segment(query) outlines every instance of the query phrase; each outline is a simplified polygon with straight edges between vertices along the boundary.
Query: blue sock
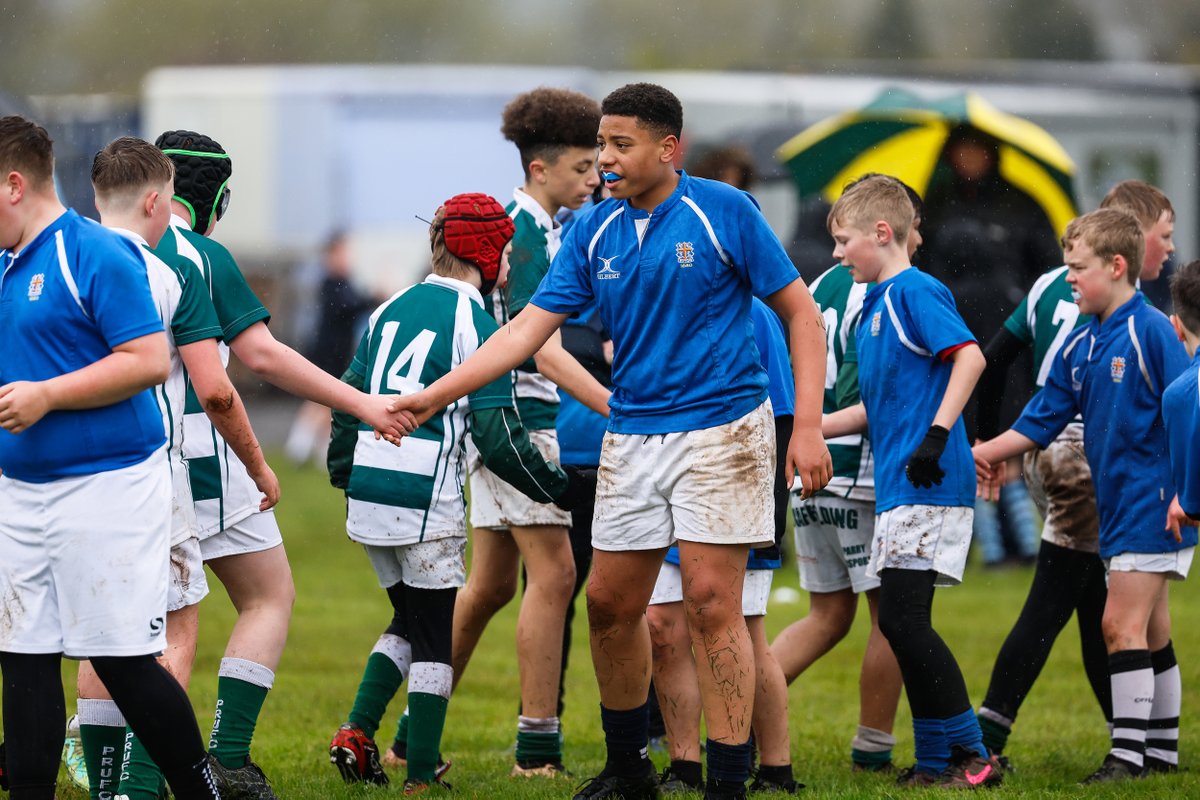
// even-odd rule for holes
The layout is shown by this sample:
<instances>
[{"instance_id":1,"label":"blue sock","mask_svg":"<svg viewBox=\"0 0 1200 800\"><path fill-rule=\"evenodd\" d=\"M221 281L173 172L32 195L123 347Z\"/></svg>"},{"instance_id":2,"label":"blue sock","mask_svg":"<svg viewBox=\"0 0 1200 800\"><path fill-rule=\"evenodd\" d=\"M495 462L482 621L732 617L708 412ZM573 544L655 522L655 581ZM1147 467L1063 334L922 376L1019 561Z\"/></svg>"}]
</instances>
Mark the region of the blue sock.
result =
<instances>
[{"instance_id":1,"label":"blue sock","mask_svg":"<svg viewBox=\"0 0 1200 800\"><path fill-rule=\"evenodd\" d=\"M611 770L623 776L639 776L645 771L643 762L647 761L647 753L649 721L649 707L647 703L639 707L627 710L612 710L601 705L601 719L606 741L607 755L606 771Z\"/></svg>"},{"instance_id":2,"label":"blue sock","mask_svg":"<svg viewBox=\"0 0 1200 800\"><path fill-rule=\"evenodd\" d=\"M714 780L733 783L744 784L749 777L752 752L751 740L739 745L731 745L707 739L706 749L707 774L710 781Z\"/></svg>"},{"instance_id":3,"label":"blue sock","mask_svg":"<svg viewBox=\"0 0 1200 800\"><path fill-rule=\"evenodd\" d=\"M948 747L956 745L976 751L984 760L989 757L982 740L982 734L980 726L973 709L969 708L963 712L944 720L945 739Z\"/></svg>"},{"instance_id":4,"label":"blue sock","mask_svg":"<svg viewBox=\"0 0 1200 800\"><path fill-rule=\"evenodd\" d=\"M927 772L937 775L946 770L949 765L950 747L946 736L944 720L913 718L916 767L918 771Z\"/></svg>"}]
</instances>

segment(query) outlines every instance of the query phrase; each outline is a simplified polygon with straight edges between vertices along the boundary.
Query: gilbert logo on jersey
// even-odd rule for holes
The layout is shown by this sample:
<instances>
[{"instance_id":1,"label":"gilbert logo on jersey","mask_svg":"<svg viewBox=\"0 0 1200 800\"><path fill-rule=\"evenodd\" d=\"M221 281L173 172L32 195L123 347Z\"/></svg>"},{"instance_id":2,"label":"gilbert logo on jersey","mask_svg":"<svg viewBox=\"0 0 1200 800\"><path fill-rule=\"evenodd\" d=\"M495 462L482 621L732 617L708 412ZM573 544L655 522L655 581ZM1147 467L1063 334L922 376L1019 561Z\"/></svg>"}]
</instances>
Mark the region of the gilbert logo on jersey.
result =
<instances>
[{"instance_id":1,"label":"gilbert logo on jersey","mask_svg":"<svg viewBox=\"0 0 1200 800\"><path fill-rule=\"evenodd\" d=\"M602 280L619 278L622 273L612 268L612 263L616 257L605 258L597 256L598 260L603 262L603 268L596 273L596 278Z\"/></svg>"},{"instance_id":2,"label":"gilbert logo on jersey","mask_svg":"<svg viewBox=\"0 0 1200 800\"><path fill-rule=\"evenodd\" d=\"M675 246L675 250L679 267L689 267L693 266L694 260L694 249L692 243L688 242L678 242Z\"/></svg>"},{"instance_id":3,"label":"gilbert logo on jersey","mask_svg":"<svg viewBox=\"0 0 1200 800\"><path fill-rule=\"evenodd\" d=\"M28 289L28 301L34 301L39 300L44 288L44 273L38 273L31 277Z\"/></svg>"},{"instance_id":4,"label":"gilbert logo on jersey","mask_svg":"<svg viewBox=\"0 0 1200 800\"><path fill-rule=\"evenodd\" d=\"M1120 356L1113 356L1110 367L1110 373L1114 383L1122 383L1126 368L1126 359Z\"/></svg>"}]
</instances>

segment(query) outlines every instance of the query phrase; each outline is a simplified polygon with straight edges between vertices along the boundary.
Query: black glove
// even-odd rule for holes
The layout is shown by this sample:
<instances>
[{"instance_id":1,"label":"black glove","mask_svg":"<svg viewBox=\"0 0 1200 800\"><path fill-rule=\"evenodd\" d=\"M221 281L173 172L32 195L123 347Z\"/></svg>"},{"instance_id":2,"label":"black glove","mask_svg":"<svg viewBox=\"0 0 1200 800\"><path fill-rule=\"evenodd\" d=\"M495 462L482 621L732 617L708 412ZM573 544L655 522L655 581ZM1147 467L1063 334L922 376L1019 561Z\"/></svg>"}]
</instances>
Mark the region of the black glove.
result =
<instances>
[{"instance_id":1,"label":"black glove","mask_svg":"<svg viewBox=\"0 0 1200 800\"><path fill-rule=\"evenodd\" d=\"M572 511L581 506L594 501L597 483L597 469L583 469L563 464L562 468L569 480L566 488L559 497L554 500L555 505L567 511Z\"/></svg>"},{"instance_id":2,"label":"black glove","mask_svg":"<svg viewBox=\"0 0 1200 800\"><path fill-rule=\"evenodd\" d=\"M934 485L940 485L945 474L938 462L946 446L949 433L947 429L937 425L932 425L906 466L905 473L910 482L917 488L930 488Z\"/></svg>"}]
</instances>

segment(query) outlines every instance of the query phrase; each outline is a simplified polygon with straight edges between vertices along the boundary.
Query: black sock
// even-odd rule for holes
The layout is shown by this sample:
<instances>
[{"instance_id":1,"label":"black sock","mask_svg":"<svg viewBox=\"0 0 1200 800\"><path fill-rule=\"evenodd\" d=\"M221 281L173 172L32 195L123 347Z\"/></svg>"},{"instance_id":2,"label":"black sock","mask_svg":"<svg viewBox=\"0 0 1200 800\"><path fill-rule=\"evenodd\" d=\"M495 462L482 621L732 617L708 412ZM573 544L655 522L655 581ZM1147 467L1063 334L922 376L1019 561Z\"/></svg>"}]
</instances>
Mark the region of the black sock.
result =
<instances>
[{"instance_id":1,"label":"black sock","mask_svg":"<svg viewBox=\"0 0 1200 800\"><path fill-rule=\"evenodd\" d=\"M672 759L670 765L671 774L690 786L700 788L703 780L702 771L702 766L700 762L687 760L678 760Z\"/></svg>"},{"instance_id":2,"label":"black sock","mask_svg":"<svg viewBox=\"0 0 1200 800\"><path fill-rule=\"evenodd\" d=\"M788 764L775 766L769 765L760 765L758 772L758 776L761 780L768 781L774 784L786 785L794 781L794 777L792 765Z\"/></svg>"},{"instance_id":3,"label":"black sock","mask_svg":"<svg viewBox=\"0 0 1200 800\"><path fill-rule=\"evenodd\" d=\"M606 772L627 777L639 777L645 774L649 762L647 756L648 732L648 705L644 704L636 708L627 710L615 710L606 708L601 704L601 720L605 736L607 752Z\"/></svg>"},{"instance_id":4,"label":"black sock","mask_svg":"<svg viewBox=\"0 0 1200 800\"><path fill-rule=\"evenodd\" d=\"M3 711L8 781L12 798L19 800L51 800L54 795L63 738L65 734L65 703L61 679L61 655L0 653L0 668L3 672Z\"/></svg>"}]
</instances>

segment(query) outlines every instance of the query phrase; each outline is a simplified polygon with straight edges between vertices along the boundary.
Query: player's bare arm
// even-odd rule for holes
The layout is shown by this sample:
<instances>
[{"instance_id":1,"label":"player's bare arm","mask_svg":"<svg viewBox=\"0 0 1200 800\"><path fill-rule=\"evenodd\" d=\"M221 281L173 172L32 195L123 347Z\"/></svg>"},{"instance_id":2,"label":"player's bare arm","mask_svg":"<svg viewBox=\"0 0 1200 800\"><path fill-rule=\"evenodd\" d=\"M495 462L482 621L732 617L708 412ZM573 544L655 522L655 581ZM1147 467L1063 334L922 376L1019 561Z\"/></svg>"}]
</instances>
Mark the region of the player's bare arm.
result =
<instances>
[{"instance_id":1,"label":"player's bare arm","mask_svg":"<svg viewBox=\"0 0 1200 800\"><path fill-rule=\"evenodd\" d=\"M948 384L932 424L949 430L962 414L980 376L986 366L986 359L978 345L971 343L952 352L947 357L953 364Z\"/></svg>"},{"instance_id":2,"label":"player's bare arm","mask_svg":"<svg viewBox=\"0 0 1200 800\"><path fill-rule=\"evenodd\" d=\"M261 512L273 507L279 502L281 490L278 479L264 458L260 445L253 431L242 400L230 381L222 363L215 339L206 339L180 346L178 350L200 404L220 435L230 446L264 496L260 506Z\"/></svg>"},{"instance_id":3,"label":"player's bare arm","mask_svg":"<svg viewBox=\"0 0 1200 800\"><path fill-rule=\"evenodd\" d=\"M1190 526L1195 527L1200 526L1200 521L1188 515L1182 508L1177 494L1173 499L1169 507L1165 529L1171 531L1176 543L1182 543L1182 527Z\"/></svg>"},{"instance_id":4,"label":"player's bare arm","mask_svg":"<svg viewBox=\"0 0 1200 800\"><path fill-rule=\"evenodd\" d=\"M1035 442L1017 431L1011 429L990 440L977 444L971 449L976 465L977 478L979 482L977 493L979 497L995 501L999 499L999 491L1006 479L1006 461L1038 447Z\"/></svg>"},{"instance_id":5,"label":"player's bare arm","mask_svg":"<svg viewBox=\"0 0 1200 800\"><path fill-rule=\"evenodd\" d=\"M390 411L408 411L420 425L450 403L484 386L516 368L520 364L532 357L561 326L569 315L549 312L530 303L516 317L503 326L463 363L422 391L409 395L382 395L390 401Z\"/></svg>"},{"instance_id":6,"label":"player's bare arm","mask_svg":"<svg viewBox=\"0 0 1200 800\"><path fill-rule=\"evenodd\" d=\"M607 417L609 413L608 402L612 392L601 384L580 364L578 360L563 348L560 330L555 330L545 344L534 356L538 371L572 397L595 412Z\"/></svg>"},{"instance_id":7,"label":"player's bare arm","mask_svg":"<svg viewBox=\"0 0 1200 800\"><path fill-rule=\"evenodd\" d=\"M829 414L823 415L821 424L823 436L828 439L859 433L866 433L868 429L868 420L864 404L859 403Z\"/></svg>"},{"instance_id":8,"label":"player's bare arm","mask_svg":"<svg viewBox=\"0 0 1200 800\"><path fill-rule=\"evenodd\" d=\"M0 387L0 426L12 433L19 433L30 427L51 411L97 408L115 404L166 380L170 367L168 345L165 333L159 332L135 338L116 346L111 354L81 369L39 382L18 381Z\"/></svg>"},{"instance_id":9,"label":"player's bare arm","mask_svg":"<svg viewBox=\"0 0 1200 800\"><path fill-rule=\"evenodd\" d=\"M352 388L320 369L290 347L277 340L263 322L257 322L238 335L230 344L231 349L252 371L274 385L291 394L352 415L369 425L390 441L403 436L415 429L417 424L410 414L389 412L387 397L366 394Z\"/></svg>"},{"instance_id":10,"label":"player's bare arm","mask_svg":"<svg viewBox=\"0 0 1200 800\"><path fill-rule=\"evenodd\" d=\"M790 488L795 476L799 475L804 497L812 496L832 479L832 461L822 433L822 414L826 352L826 337L824 321L804 282L798 277L793 282L763 300L781 317L788 329L796 396L793 433L788 448L786 471Z\"/></svg>"}]
</instances>

